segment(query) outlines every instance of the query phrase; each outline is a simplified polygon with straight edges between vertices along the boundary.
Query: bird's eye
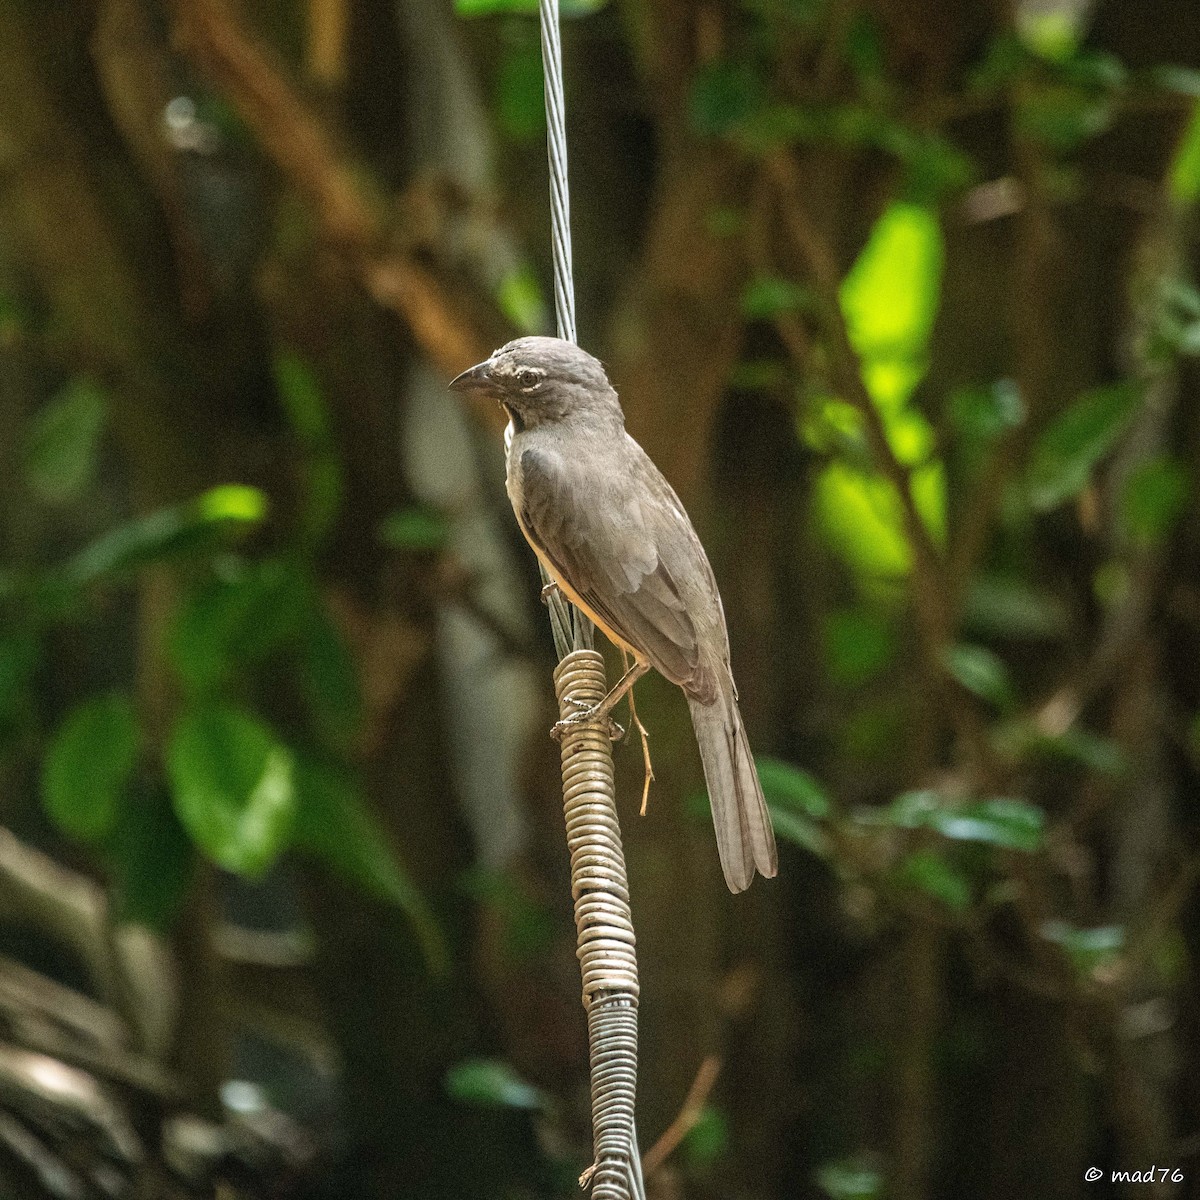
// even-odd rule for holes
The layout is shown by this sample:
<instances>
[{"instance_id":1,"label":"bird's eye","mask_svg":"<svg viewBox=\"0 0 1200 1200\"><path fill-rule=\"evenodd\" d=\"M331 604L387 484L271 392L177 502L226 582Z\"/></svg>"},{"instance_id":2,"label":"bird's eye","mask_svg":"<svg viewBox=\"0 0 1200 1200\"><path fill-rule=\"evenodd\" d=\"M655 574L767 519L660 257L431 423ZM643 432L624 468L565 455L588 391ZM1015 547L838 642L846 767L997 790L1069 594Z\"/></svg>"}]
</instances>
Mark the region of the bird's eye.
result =
<instances>
[{"instance_id":1,"label":"bird's eye","mask_svg":"<svg viewBox=\"0 0 1200 1200\"><path fill-rule=\"evenodd\" d=\"M539 381L540 377L539 373L533 370L526 369L518 372L516 377L518 384L522 389L527 390L531 389L536 386Z\"/></svg>"}]
</instances>

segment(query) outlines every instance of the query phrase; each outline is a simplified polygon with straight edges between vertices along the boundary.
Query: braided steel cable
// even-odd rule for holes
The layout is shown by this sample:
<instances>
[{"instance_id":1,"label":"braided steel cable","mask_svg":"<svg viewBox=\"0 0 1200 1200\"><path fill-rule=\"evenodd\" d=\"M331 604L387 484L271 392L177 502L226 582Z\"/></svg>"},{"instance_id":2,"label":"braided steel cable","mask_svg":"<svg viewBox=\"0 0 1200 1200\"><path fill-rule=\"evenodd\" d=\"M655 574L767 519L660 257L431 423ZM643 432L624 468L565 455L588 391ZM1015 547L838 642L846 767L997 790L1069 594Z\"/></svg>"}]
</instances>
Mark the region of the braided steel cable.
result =
<instances>
[{"instance_id":1,"label":"braided steel cable","mask_svg":"<svg viewBox=\"0 0 1200 1200\"><path fill-rule=\"evenodd\" d=\"M560 338L577 343L572 260L567 149L558 0L540 0L539 7L550 188L555 309L557 333ZM556 593L549 600L557 653L561 659L569 650L592 649L594 645L594 628L591 621ZM570 644L560 641L559 626L571 630ZM543 582L549 580L542 567Z\"/></svg>"}]
</instances>

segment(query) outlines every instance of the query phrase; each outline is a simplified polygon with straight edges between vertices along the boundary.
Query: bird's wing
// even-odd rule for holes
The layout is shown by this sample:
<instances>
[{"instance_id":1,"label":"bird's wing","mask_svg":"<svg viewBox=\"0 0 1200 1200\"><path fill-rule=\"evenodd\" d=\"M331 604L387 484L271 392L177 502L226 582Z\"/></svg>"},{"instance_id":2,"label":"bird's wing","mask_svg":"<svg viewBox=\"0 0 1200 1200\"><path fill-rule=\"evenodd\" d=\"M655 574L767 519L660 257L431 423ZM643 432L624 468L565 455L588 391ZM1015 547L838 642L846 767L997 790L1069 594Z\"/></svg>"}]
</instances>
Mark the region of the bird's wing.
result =
<instances>
[{"instance_id":1,"label":"bird's wing","mask_svg":"<svg viewBox=\"0 0 1200 1200\"><path fill-rule=\"evenodd\" d=\"M531 447L520 451L521 485L518 518L528 538L543 555L552 569L620 639L644 655L659 672L704 703L716 697L716 679L702 652L696 627L675 578L659 553L665 535L694 544L702 570L708 567L691 526L669 489L648 459L628 462L629 472L620 478L592 479L593 487L573 486L564 457L554 450Z\"/></svg>"}]
</instances>

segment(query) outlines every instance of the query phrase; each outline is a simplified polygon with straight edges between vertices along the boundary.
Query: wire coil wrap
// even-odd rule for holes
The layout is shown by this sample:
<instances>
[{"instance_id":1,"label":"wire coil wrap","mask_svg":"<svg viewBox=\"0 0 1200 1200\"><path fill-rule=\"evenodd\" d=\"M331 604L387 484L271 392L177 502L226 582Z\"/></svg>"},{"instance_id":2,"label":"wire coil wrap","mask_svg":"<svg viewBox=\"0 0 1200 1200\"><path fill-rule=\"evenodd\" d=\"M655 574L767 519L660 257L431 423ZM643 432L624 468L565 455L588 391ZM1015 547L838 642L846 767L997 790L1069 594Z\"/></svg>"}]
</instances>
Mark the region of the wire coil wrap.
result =
<instances>
[{"instance_id":1,"label":"wire coil wrap","mask_svg":"<svg viewBox=\"0 0 1200 1200\"><path fill-rule=\"evenodd\" d=\"M584 1002L588 1014L595 1166L591 1177L593 1200L626 1200L640 1191L640 1168L635 1151L634 1116L637 1064L637 1008L639 993L635 940L617 812L609 722L607 718L568 726L561 742L564 808ZM560 661L554 676L560 716L564 720L601 701L606 693L604 660L596 650L577 650Z\"/></svg>"}]
</instances>

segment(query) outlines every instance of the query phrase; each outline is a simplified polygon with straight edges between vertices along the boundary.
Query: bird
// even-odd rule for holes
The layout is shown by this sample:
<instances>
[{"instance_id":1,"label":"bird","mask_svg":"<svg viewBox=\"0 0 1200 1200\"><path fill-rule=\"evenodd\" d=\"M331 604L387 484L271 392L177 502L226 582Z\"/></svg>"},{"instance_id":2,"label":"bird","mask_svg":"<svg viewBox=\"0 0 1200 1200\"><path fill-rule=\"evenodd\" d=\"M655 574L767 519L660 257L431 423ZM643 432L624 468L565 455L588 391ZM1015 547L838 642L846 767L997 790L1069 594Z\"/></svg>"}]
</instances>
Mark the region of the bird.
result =
<instances>
[{"instance_id":1,"label":"bird","mask_svg":"<svg viewBox=\"0 0 1200 1200\"><path fill-rule=\"evenodd\" d=\"M619 398L599 360L573 342L554 337L528 336L512 340L450 383L456 392L481 394L499 402L506 412L506 487L520 530L560 590L616 645L632 657L632 665L599 705L566 721L605 717L620 698L651 667L685 692L702 760L723 874L732 893L747 889L756 871L767 878L777 875L778 861L772 825L738 706L724 612L714 573L698 536L675 491L626 428Z\"/></svg>"}]
</instances>

